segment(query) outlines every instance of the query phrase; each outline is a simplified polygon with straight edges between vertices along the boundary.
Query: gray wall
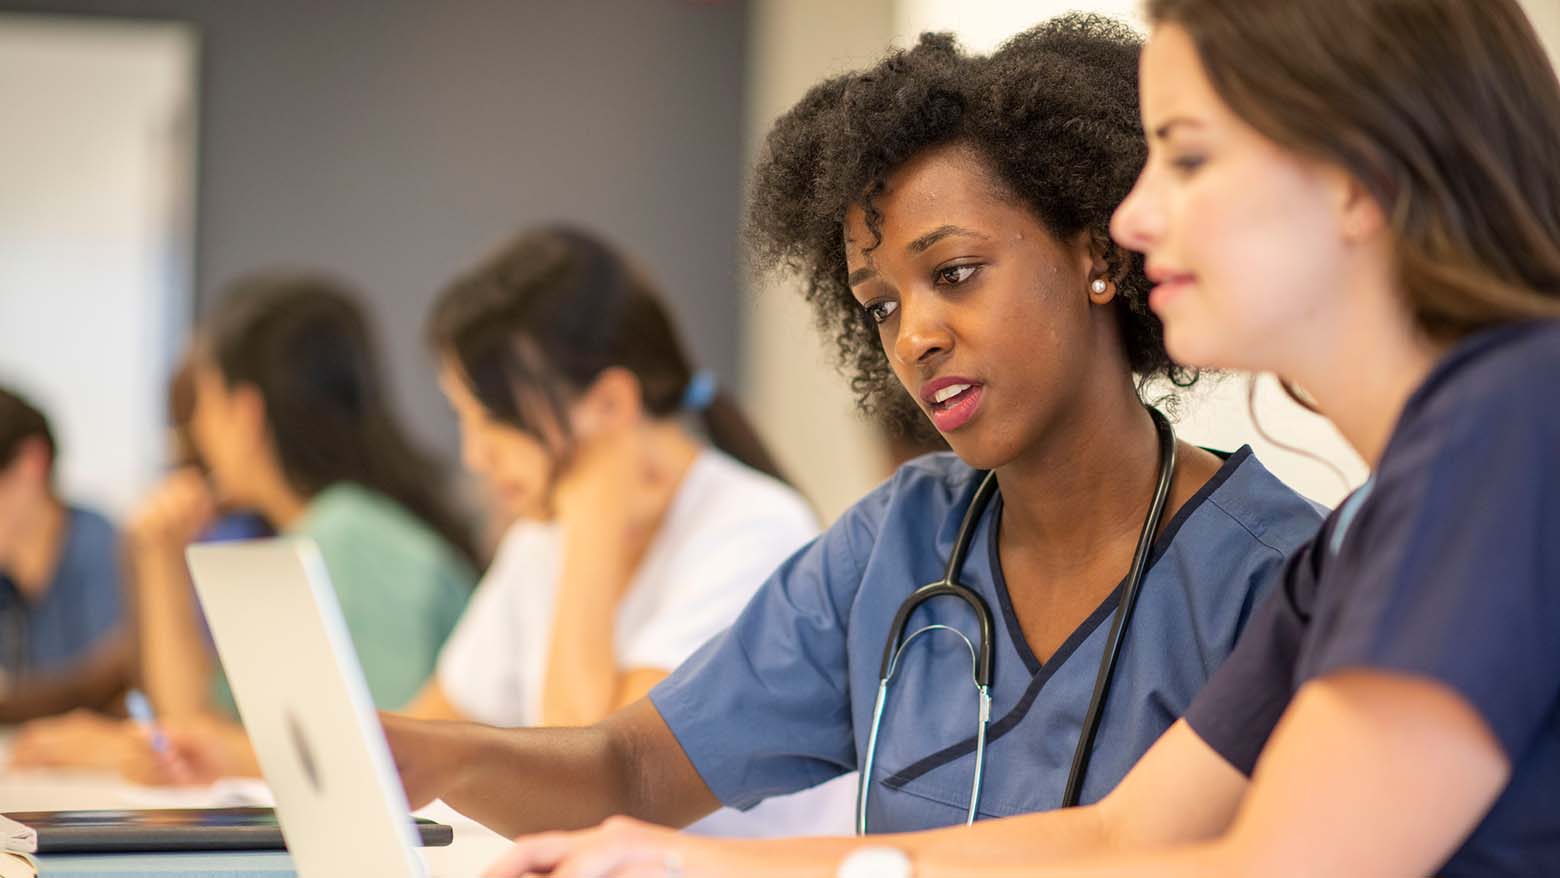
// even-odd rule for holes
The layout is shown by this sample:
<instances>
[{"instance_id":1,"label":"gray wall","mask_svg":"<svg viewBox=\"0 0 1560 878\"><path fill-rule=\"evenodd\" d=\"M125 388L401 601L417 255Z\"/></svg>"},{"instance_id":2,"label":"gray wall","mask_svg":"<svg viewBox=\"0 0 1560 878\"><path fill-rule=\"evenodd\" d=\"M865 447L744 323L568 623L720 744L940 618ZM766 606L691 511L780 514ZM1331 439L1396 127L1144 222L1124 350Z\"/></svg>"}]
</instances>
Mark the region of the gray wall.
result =
<instances>
[{"instance_id":1,"label":"gray wall","mask_svg":"<svg viewBox=\"0 0 1560 878\"><path fill-rule=\"evenodd\" d=\"M685 0L463 0L433 3L408 0L0 0L3 11L181 19L196 24L202 37L196 266L198 303L209 303L225 280L259 266L288 265L331 269L357 282L373 304L402 409L426 443L453 452L455 429L436 391L419 332L425 308L440 285L525 223L561 218L593 225L619 241L663 283L695 355L727 381L736 380L742 301L737 274L746 24L744 3Z\"/></svg>"}]
</instances>

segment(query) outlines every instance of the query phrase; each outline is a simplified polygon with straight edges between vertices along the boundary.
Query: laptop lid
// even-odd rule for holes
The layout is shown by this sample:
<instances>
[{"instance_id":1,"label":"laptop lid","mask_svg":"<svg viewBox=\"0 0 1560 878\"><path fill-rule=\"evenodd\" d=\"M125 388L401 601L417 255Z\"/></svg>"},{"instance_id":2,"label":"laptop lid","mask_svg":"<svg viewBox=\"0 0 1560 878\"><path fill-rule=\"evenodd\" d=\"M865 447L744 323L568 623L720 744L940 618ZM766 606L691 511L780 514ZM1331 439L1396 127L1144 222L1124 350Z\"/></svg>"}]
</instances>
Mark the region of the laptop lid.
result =
<instances>
[{"instance_id":1,"label":"laptop lid","mask_svg":"<svg viewBox=\"0 0 1560 878\"><path fill-rule=\"evenodd\" d=\"M192 577L244 724L274 798L280 827L301 878L423 878L426 869L413 849L415 838L407 804L321 555L312 540L284 538L192 545L186 552Z\"/></svg>"}]
</instances>

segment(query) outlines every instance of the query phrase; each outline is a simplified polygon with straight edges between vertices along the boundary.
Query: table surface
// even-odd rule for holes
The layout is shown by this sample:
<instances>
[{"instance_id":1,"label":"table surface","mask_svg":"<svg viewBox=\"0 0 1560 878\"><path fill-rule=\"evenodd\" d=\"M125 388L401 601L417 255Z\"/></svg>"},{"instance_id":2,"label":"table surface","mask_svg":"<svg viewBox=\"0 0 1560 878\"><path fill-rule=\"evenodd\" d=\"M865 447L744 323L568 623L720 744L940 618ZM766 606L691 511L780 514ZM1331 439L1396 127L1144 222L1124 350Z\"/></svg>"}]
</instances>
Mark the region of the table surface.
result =
<instances>
[{"instance_id":1,"label":"table surface","mask_svg":"<svg viewBox=\"0 0 1560 878\"><path fill-rule=\"evenodd\" d=\"M162 789L133 785L115 776L92 772L66 771L17 771L0 767L0 811L214 807L264 803L269 797L262 781L221 781L209 788ZM508 840L464 816L438 801L415 813L452 826L454 837L452 845L419 849L432 878L466 878L476 876L508 846ZM0 766L7 765L7 734L0 732Z\"/></svg>"}]
</instances>

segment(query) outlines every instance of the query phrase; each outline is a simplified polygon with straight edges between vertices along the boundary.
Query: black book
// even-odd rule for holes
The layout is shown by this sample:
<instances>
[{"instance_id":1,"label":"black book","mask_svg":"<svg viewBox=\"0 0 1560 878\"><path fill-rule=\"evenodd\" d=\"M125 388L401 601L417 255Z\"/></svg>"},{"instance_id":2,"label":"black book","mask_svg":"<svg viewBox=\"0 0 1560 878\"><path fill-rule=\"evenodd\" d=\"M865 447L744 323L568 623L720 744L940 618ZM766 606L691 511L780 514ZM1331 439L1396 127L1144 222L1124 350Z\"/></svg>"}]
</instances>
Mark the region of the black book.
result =
<instances>
[{"instance_id":1,"label":"black book","mask_svg":"<svg viewBox=\"0 0 1560 878\"><path fill-rule=\"evenodd\" d=\"M93 810L10 812L4 815L37 831L38 854L173 851L283 850L285 846L280 827L272 808L243 807L210 809ZM418 817L413 821L422 847L448 846L454 837L452 827Z\"/></svg>"}]
</instances>

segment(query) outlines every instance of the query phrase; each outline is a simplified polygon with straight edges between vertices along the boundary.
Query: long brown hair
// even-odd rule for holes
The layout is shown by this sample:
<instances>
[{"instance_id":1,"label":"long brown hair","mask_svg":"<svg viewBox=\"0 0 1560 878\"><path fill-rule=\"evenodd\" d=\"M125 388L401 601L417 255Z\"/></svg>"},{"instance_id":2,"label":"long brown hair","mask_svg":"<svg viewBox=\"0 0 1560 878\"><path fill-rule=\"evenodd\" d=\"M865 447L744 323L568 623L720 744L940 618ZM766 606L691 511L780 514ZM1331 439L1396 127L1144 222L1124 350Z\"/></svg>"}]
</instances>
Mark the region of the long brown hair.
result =
<instances>
[{"instance_id":1,"label":"long brown hair","mask_svg":"<svg viewBox=\"0 0 1560 878\"><path fill-rule=\"evenodd\" d=\"M309 499L337 482L353 482L390 498L434 530L469 562L476 564L479 557L465 523L437 488L440 471L434 460L415 445L392 410L375 339L357 293L342 282L321 275L286 273L255 273L233 282L201 328L210 356L229 386L248 383L259 390L284 476L293 489Z\"/></svg>"},{"instance_id":2,"label":"long brown hair","mask_svg":"<svg viewBox=\"0 0 1560 878\"><path fill-rule=\"evenodd\" d=\"M473 393L492 417L536 435L538 414L568 430L563 408L568 396L588 386L605 368L626 367L638 379L645 409L654 417L669 417L684 409L696 375L659 293L620 253L592 233L555 225L526 231L441 293L428 319L428 337L435 350L458 361ZM783 480L773 459L729 394L711 386L695 407L712 444L748 466ZM533 393L541 407L523 405L518 389Z\"/></svg>"},{"instance_id":3,"label":"long brown hair","mask_svg":"<svg viewBox=\"0 0 1560 878\"><path fill-rule=\"evenodd\" d=\"M1431 337L1450 341L1494 324L1560 315L1560 84L1530 23L1513 0L1146 0L1151 22L1180 26L1191 38L1213 87L1238 116L1283 147L1341 166L1366 187L1383 209L1395 237L1398 277L1416 320Z\"/></svg>"}]
</instances>

